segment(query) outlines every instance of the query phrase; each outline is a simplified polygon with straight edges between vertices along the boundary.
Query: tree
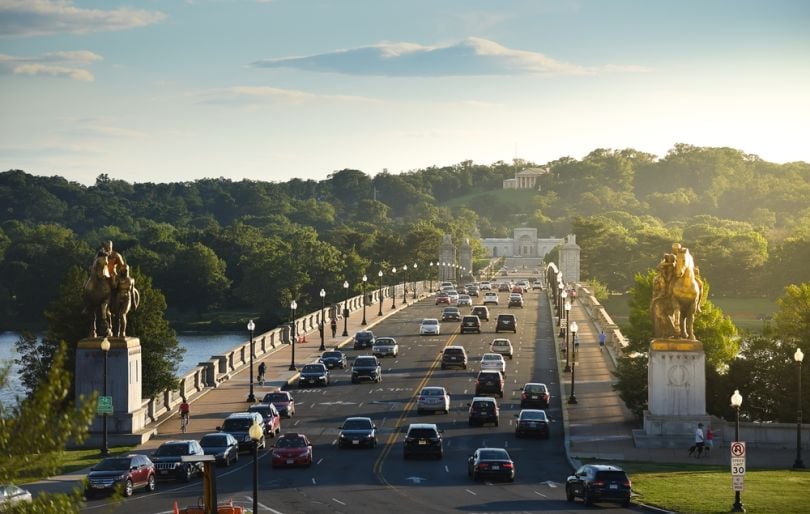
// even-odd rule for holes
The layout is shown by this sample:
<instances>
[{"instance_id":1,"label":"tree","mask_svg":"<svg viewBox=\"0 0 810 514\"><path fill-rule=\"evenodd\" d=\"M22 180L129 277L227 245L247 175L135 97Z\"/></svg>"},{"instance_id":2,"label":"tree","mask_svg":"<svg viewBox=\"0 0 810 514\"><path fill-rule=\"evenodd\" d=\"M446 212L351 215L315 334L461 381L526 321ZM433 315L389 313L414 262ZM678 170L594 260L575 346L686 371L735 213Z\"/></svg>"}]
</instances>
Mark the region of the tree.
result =
<instances>
[{"instance_id":1,"label":"tree","mask_svg":"<svg viewBox=\"0 0 810 514\"><path fill-rule=\"evenodd\" d=\"M195 242L179 251L176 256L171 271L164 274L164 284L167 290L167 295L173 306L181 310L196 309L198 313L218 305L230 287L230 281L226 276L226 264L224 260L220 259L212 249L199 242Z\"/></svg>"},{"instance_id":2,"label":"tree","mask_svg":"<svg viewBox=\"0 0 810 514\"><path fill-rule=\"evenodd\" d=\"M783 296L777 300L779 309L774 316L778 337L788 340L801 347L810 348L810 283L803 283L798 285L793 284L786 287Z\"/></svg>"}]
</instances>

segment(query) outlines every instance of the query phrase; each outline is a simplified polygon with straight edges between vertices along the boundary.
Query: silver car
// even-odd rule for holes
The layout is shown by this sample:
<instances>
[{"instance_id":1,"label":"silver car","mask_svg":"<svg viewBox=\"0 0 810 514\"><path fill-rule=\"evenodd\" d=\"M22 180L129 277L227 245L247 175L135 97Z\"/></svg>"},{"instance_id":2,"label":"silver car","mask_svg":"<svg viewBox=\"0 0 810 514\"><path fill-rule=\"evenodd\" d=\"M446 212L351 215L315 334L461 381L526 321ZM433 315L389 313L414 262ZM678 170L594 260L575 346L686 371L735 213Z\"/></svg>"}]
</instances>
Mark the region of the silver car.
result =
<instances>
[{"instance_id":1,"label":"silver car","mask_svg":"<svg viewBox=\"0 0 810 514\"><path fill-rule=\"evenodd\" d=\"M398 356L399 347L397 342L394 338L388 337L377 337L372 348L372 354L377 357L391 356L396 357Z\"/></svg>"},{"instance_id":2,"label":"silver car","mask_svg":"<svg viewBox=\"0 0 810 514\"><path fill-rule=\"evenodd\" d=\"M466 294L460 294L457 301L457 305L460 306L471 306L472 304L472 300L470 295Z\"/></svg>"},{"instance_id":3,"label":"silver car","mask_svg":"<svg viewBox=\"0 0 810 514\"><path fill-rule=\"evenodd\" d=\"M417 401L417 413L441 411L446 414L449 413L450 405L450 397L445 388L436 386L429 386L422 389Z\"/></svg>"},{"instance_id":4,"label":"silver car","mask_svg":"<svg viewBox=\"0 0 810 514\"><path fill-rule=\"evenodd\" d=\"M423 319L420 325L419 334L422 335L440 335L440 327L438 319L433 318L433 319L427 318L429 319Z\"/></svg>"},{"instance_id":5,"label":"silver car","mask_svg":"<svg viewBox=\"0 0 810 514\"><path fill-rule=\"evenodd\" d=\"M486 353L482 355L480 370L491 370L500 371L505 377L506 373L506 364L504 358L501 354L497 353Z\"/></svg>"}]
</instances>

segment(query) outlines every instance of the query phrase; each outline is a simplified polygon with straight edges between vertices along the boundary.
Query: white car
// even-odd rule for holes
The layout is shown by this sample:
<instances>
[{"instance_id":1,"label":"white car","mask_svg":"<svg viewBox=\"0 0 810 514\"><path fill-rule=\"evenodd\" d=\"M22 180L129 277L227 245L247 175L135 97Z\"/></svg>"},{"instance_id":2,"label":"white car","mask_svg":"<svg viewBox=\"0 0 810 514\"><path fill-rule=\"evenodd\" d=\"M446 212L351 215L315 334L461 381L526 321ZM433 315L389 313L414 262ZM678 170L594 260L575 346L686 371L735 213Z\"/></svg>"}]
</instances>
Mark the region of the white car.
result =
<instances>
[{"instance_id":1,"label":"white car","mask_svg":"<svg viewBox=\"0 0 810 514\"><path fill-rule=\"evenodd\" d=\"M500 371L506 377L506 364L504 359L502 355L498 353L485 353L482 357L480 370L491 370Z\"/></svg>"},{"instance_id":2,"label":"white car","mask_svg":"<svg viewBox=\"0 0 810 514\"><path fill-rule=\"evenodd\" d=\"M397 357L399 348L396 339L389 337L377 337L372 347L372 354L377 357L383 357L388 356Z\"/></svg>"},{"instance_id":3,"label":"white car","mask_svg":"<svg viewBox=\"0 0 810 514\"><path fill-rule=\"evenodd\" d=\"M506 356L511 360L513 357L513 348L512 344L510 340L505 338L497 338L492 341L490 349L492 353L496 353L501 355Z\"/></svg>"},{"instance_id":4,"label":"white car","mask_svg":"<svg viewBox=\"0 0 810 514\"><path fill-rule=\"evenodd\" d=\"M457 305L460 306L471 306L472 304L472 300L470 295L466 294L461 294L458 296Z\"/></svg>"},{"instance_id":5,"label":"white car","mask_svg":"<svg viewBox=\"0 0 810 514\"><path fill-rule=\"evenodd\" d=\"M483 291L489 291L492 289L491 284L489 281L485 281L480 283L480 289Z\"/></svg>"},{"instance_id":6,"label":"white car","mask_svg":"<svg viewBox=\"0 0 810 514\"><path fill-rule=\"evenodd\" d=\"M422 389L417 401L417 413L420 414L427 411L433 412L440 411L446 414L449 413L450 405L450 397L445 388L443 387L429 386Z\"/></svg>"},{"instance_id":7,"label":"white car","mask_svg":"<svg viewBox=\"0 0 810 514\"><path fill-rule=\"evenodd\" d=\"M440 325L438 319L423 319L420 325L419 334L422 335L440 335Z\"/></svg>"},{"instance_id":8,"label":"white car","mask_svg":"<svg viewBox=\"0 0 810 514\"><path fill-rule=\"evenodd\" d=\"M494 292L486 292L483 299L483 304L486 305L491 303L497 305L499 304L499 301L498 294Z\"/></svg>"},{"instance_id":9,"label":"white car","mask_svg":"<svg viewBox=\"0 0 810 514\"><path fill-rule=\"evenodd\" d=\"M459 294L456 290L448 290L447 293L450 299L450 303L453 304L457 304L460 295Z\"/></svg>"},{"instance_id":10,"label":"white car","mask_svg":"<svg viewBox=\"0 0 810 514\"><path fill-rule=\"evenodd\" d=\"M2 484L0 487L0 510L4 511L6 506L11 506L18 503L28 503L32 502L32 495L29 491L12 484Z\"/></svg>"}]
</instances>

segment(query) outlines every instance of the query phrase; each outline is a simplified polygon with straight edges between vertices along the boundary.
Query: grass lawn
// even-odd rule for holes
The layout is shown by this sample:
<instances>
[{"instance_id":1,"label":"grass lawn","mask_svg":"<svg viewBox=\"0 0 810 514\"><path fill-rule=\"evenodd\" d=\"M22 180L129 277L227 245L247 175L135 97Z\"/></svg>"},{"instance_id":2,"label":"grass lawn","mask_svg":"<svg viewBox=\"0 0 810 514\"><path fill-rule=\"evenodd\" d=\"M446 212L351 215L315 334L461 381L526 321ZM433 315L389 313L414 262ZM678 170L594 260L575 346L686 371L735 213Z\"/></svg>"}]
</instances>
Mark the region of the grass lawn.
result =
<instances>
[{"instance_id":1,"label":"grass lawn","mask_svg":"<svg viewBox=\"0 0 810 514\"><path fill-rule=\"evenodd\" d=\"M629 474L633 484L634 500L680 513L728 513L734 501L730 470L726 467L715 467L680 465L667 465L628 462L621 465ZM748 512L765 513L788 513L809 511L806 501L807 492L810 488L810 470L750 470L746 472L744 490L741 494L742 503Z\"/></svg>"},{"instance_id":2,"label":"grass lawn","mask_svg":"<svg viewBox=\"0 0 810 514\"><path fill-rule=\"evenodd\" d=\"M99 453L99 449L81 449L79 450L68 450L64 452L61 468L56 474L64 474L90 467L98 463L102 459ZM131 452L136 447L132 446L110 448L110 456L125 455ZM32 473L29 474L22 472L24 482L33 482L47 477Z\"/></svg>"}]
</instances>

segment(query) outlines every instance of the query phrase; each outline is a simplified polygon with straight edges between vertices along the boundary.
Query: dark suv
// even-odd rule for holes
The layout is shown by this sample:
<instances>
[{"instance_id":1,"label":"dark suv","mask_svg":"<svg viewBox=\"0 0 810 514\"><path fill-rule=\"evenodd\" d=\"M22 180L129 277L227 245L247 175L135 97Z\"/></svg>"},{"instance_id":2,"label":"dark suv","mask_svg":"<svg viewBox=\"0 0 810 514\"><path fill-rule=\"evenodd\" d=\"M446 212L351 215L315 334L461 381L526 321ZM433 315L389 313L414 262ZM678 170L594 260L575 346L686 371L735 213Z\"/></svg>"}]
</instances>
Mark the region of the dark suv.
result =
<instances>
[{"instance_id":1,"label":"dark suv","mask_svg":"<svg viewBox=\"0 0 810 514\"><path fill-rule=\"evenodd\" d=\"M181 456L204 456L204 451L198 442L194 440L180 440L178 441L171 441L164 443L152 454L151 459L154 462L158 478L174 478L186 482L190 481L193 475L202 475L203 469L203 463L182 462Z\"/></svg>"},{"instance_id":2,"label":"dark suv","mask_svg":"<svg viewBox=\"0 0 810 514\"><path fill-rule=\"evenodd\" d=\"M502 373L497 370L481 370L478 375L475 387L475 395L490 394L496 394L503 399L504 379Z\"/></svg>"},{"instance_id":3,"label":"dark suv","mask_svg":"<svg viewBox=\"0 0 810 514\"><path fill-rule=\"evenodd\" d=\"M354 349L371 348L375 341L375 337L372 331L368 330L363 330L357 332L354 337Z\"/></svg>"},{"instance_id":4,"label":"dark suv","mask_svg":"<svg viewBox=\"0 0 810 514\"><path fill-rule=\"evenodd\" d=\"M496 325L495 333L502 331L511 331L515 333L517 332L516 323L516 317L512 314L499 314L497 318Z\"/></svg>"},{"instance_id":5,"label":"dark suv","mask_svg":"<svg viewBox=\"0 0 810 514\"><path fill-rule=\"evenodd\" d=\"M85 494L88 499L99 493L110 493L120 486L122 495L127 497L131 495L136 488L142 488L149 493L155 491L156 470L152 461L146 456L133 454L128 456L110 457L103 460L91 469L87 477L87 487Z\"/></svg>"},{"instance_id":6,"label":"dark suv","mask_svg":"<svg viewBox=\"0 0 810 514\"><path fill-rule=\"evenodd\" d=\"M377 358L374 356L363 355L365 356L357 356L351 370L351 379L352 383L357 383L363 380L367 380L375 382L381 382L382 380L381 366Z\"/></svg>"},{"instance_id":7,"label":"dark suv","mask_svg":"<svg viewBox=\"0 0 810 514\"><path fill-rule=\"evenodd\" d=\"M479 317L475 315L465 315L462 319L460 327L460 333L470 332L474 332L481 333L481 321Z\"/></svg>"},{"instance_id":8,"label":"dark suv","mask_svg":"<svg viewBox=\"0 0 810 514\"><path fill-rule=\"evenodd\" d=\"M471 314L475 315L482 321L489 321L489 310L487 306L481 305L476 305L471 309Z\"/></svg>"},{"instance_id":9,"label":"dark suv","mask_svg":"<svg viewBox=\"0 0 810 514\"><path fill-rule=\"evenodd\" d=\"M573 502L576 497L584 498L586 505L591 505L595 502L605 500L619 502L625 507L629 506L631 495L631 481L625 472L617 466L609 465L588 464L579 468L574 475L568 477L566 484L566 497L569 502Z\"/></svg>"},{"instance_id":10,"label":"dark suv","mask_svg":"<svg viewBox=\"0 0 810 514\"><path fill-rule=\"evenodd\" d=\"M469 426L478 425L482 425L488 422L493 422L497 427L499 423L499 408L497 402L494 398L486 397L474 397L469 405L469 417L468 422Z\"/></svg>"},{"instance_id":11,"label":"dark suv","mask_svg":"<svg viewBox=\"0 0 810 514\"><path fill-rule=\"evenodd\" d=\"M412 456L417 455L432 455L441 460L443 456L442 431L438 429L437 424L420 423L416 424L411 424L408 428L403 446L403 457L407 459Z\"/></svg>"},{"instance_id":12,"label":"dark suv","mask_svg":"<svg viewBox=\"0 0 810 514\"><path fill-rule=\"evenodd\" d=\"M446 346L443 350L441 360L441 369L443 370L452 367L460 367L463 369L467 369L467 355L463 346Z\"/></svg>"},{"instance_id":13,"label":"dark suv","mask_svg":"<svg viewBox=\"0 0 810 514\"><path fill-rule=\"evenodd\" d=\"M327 386L329 383L329 372L325 363L318 363L306 364L301 369L299 373L298 383L298 387L302 388L309 385L320 386Z\"/></svg>"}]
</instances>

